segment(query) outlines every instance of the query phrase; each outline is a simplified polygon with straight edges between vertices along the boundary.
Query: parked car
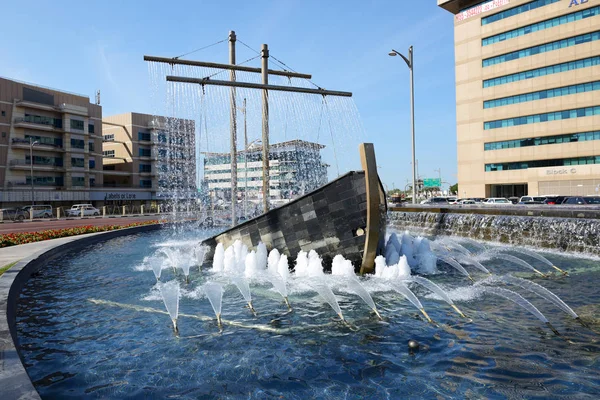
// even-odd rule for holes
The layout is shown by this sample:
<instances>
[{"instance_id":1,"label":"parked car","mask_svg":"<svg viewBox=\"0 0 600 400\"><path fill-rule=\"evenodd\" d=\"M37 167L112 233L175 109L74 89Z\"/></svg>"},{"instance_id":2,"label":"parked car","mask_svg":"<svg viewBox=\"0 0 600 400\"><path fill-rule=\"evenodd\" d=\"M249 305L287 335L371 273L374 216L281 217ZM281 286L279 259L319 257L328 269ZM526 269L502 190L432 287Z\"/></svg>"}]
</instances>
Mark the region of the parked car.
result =
<instances>
[{"instance_id":1,"label":"parked car","mask_svg":"<svg viewBox=\"0 0 600 400\"><path fill-rule=\"evenodd\" d=\"M547 196L544 202L544 204L551 205L559 205L563 203L567 197L565 196Z\"/></svg>"},{"instance_id":2,"label":"parked car","mask_svg":"<svg viewBox=\"0 0 600 400\"><path fill-rule=\"evenodd\" d=\"M458 202L458 198L454 196L449 196L448 198L447 196L448 204L454 205L452 204L457 204Z\"/></svg>"},{"instance_id":3,"label":"parked car","mask_svg":"<svg viewBox=\"0 0 600 400\"><path fill-rule=\"evenodd\" d=\"M508 199L504 198L488 198L486 202L483 204L488 205L492 205L497 206L495 205L501 206L512 205L512 204Z\"/></svg>"},{"instance_id":4,"label":"parked car","mask_svg":"<svg viewBox=\"0 0 600 400\"><path fill-rule=\"evenodd\" d=\"M428 205L448 205L448 199L444 197L434 197L425 200L421 202L421 204Z\"/></svg>"},{"instance_id":5,"label":"parked car","mask_svg":"<svg viewBox=\"0 0 600 400\"><path fill-rule=\"evenodd\" d=\"M52 207L51 205L29 205L31 206L27 206L23 207L23 210L27 212L29 218L31 218L29 214L33 213L33 218L51 218L53 214Z\"/></svg>"},{"instance_id":6,"label":"parked car","mask_svg":"<svg viewBox=\"0 0 600 400\"><path fill-rule=\"evenodd\" d=\"M4 220L21 221L22 221L27 218L29 218L29 214L21 208L4 208L6 209L1 209L2 215Z\"/></svg>"},{"instance_id":7,"label":"parked car","mask_svg":"<svg viewBox=\"0 0 600 400\"><path fill-rule=\"evenodd\" d=\"M84 206L74 209L73 207L69 210L67 212L67 216L73 217L77 217L82 215L83 212L83 216L96 216L100 215L100 211L96 208L90 205L82 205Z\"/></svg>"},{"instance_id":8,"label":"parked car","mask_svg":"<svg viewBox=\"0 0 600 400\"><path fill-rule=\"evenodd\" d=\"M457 204L462 205L473 205L477 203L474 200L470 199L459 199Z\"/></svg>"},{"instance_id":9,"label":"parked car","mask_svg":"<svg viewBox=\"0 0 600 400\"><path fill-rule=\"evenodd\" d=\"M543 204L547 197L543 196L522 196L518 204L523 205L539 205Z\"/></svg>"},{"instance_id":10,"label":"parked car","mask_svg":"<svg viewBox=\"0 0 600 400\"><path fill-rule=\"evenodd\" d=\"M509 197L508 200L513 204L518 204L520 199L517 197Z\"/></svg>"},{"instance_id":11,"label":"parked car","mask_svg":"<svg viewBox=\"0 0 600 400\"><path fill-rule=\"evenodd\" d=\"M561 204L566 205L600 205L600 196L580 196L574 197L576 196L572 197L567 197L563 203Z\"/></svg>"},{"instance_id":12,"label":"parked car","mask_svg":"<svg viewBox=\"0 0 600 400\"><path fill-rule=\"evenodd\" d=\"M472 198L468 199L471 200L475 202L476 203L481 203L486 201L488 199L482 198Z\"/></svg>"}]
</instances>

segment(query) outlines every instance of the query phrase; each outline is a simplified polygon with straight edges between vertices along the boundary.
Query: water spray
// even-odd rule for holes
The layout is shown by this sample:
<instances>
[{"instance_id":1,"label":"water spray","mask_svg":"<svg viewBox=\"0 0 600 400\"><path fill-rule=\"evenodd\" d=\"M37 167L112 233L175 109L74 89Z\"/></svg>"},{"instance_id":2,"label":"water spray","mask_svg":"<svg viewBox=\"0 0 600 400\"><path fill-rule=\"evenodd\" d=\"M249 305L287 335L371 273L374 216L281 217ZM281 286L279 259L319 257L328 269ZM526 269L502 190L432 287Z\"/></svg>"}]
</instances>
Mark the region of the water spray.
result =
<instances>
[{"instance_id":1,"label":"water spray","mask_svg":"<svg viewBox=\"0 0 600 400\"><path fill-rule=\"evenodd\" d=\"M455 304L452 304L451 306L461 317L466 318L466 315L464 314L463 313Z\"/></svg>"}]
</instances>

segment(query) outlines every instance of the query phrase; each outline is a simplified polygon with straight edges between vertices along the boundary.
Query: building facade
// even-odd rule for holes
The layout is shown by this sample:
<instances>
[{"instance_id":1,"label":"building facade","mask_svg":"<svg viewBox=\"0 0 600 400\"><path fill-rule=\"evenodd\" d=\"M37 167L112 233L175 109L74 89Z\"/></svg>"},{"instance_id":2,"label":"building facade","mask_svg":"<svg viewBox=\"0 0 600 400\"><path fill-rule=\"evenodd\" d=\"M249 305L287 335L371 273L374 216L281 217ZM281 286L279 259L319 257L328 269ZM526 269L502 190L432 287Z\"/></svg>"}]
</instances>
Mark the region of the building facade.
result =
<instances>
[{"instance_id":1,"label":"building facade","mask_svg":"<svg viewBox=\"0 0 600 400\"><path fill-rule=\"evenodd\" d=\"M499 197L558 194L567 195L593 195L600 191L600 0L438 0L438 5L454 14L455 41L457 142L459 197Z\"/></svg>"},{"instance_id":2,"label":"building facade","mask_svg":"<svg viewBox=\"0 0 600 400\"><path fill-rule=\"evenodd\" d=\"M327 165L322 162L321 151L325 146L315 143L299 140L294 140L270 145L269 153L270 185L270 191L269 195L271 200L282 200L291 199L315 189L327 182ZM238 152L237 161L237 171L238 193L240 197L247 196L248 199L259 200L262 196L262 146L258 144L249 147L248 151ZM204 153L204 186L209 192L212 199L231 200L231 158L229 153Z\"/></svg>"},{"instance_id":3,"label":"building facade","mask_svg":"<svg viewBox=\"0 0 600 400\"><path fill-rule=\"evenodd\" d=\"M159 200L175 197L190 197L190 193L196 194L195 121L136 113L127 113L103 118L103 160L104 186L115 188L115 192L137 190L143 199Z\"/></svg>"},{"instance_id":4,"label":"building facade","mask_svg":"<svg viewBox=\"0 0 600 400\"><path fill-rule=\"evenodd\" d=\"M29 204L33 202L62 206L68 203L90 201L90 191L103 186L102 161L102 106L90 103L88 97L7 79L0 78L0 201L4 207L8 206Z\"/></svg>"}]
</instances>

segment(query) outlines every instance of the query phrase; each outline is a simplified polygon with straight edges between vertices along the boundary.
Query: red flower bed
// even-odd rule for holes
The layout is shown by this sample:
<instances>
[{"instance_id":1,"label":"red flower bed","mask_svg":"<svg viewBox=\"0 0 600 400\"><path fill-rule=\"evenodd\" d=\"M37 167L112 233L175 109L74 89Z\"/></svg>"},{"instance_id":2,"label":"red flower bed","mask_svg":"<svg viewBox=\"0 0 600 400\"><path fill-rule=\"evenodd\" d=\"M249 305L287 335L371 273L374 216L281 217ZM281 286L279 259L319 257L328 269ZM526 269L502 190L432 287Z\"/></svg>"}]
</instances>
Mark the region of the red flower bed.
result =
<instances>
[{"instance_id":1,"label":"red flower bed","mask_svg":"<svg viewBox=\"0 0 600 400\"><path fill-rule=\"evenodd\" d=\"M156 220L153 220L123 225L92 226L90 225L61 229L49 230L34 232L29 232L2 234L0 236L0 247L6 247L52 239L66 237L83 234L108 231L125 228L154 224L160 223Z\"/></svg>"}]
</instances>

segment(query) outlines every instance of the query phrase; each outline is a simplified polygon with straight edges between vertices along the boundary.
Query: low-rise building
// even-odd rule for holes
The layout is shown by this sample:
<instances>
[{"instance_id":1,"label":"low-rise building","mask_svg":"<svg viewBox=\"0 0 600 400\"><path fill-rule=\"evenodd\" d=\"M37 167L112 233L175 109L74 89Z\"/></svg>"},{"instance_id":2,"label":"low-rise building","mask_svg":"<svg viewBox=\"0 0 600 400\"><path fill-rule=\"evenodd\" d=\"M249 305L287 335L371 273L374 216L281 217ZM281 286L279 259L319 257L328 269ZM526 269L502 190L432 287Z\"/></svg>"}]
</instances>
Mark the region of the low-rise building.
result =
<instances>
[{"instance_id":1,"label":"low-rise building","mask_svg":"<svg viewBox=\"0 0 600 400\"><path fill-rule=\"evenodd\" d=\"M0 78L0 201L4 207L29 204L33 201L38 203L51 204L56 207L76 202L80 203L90 201L90 191L103 186L102 161L102 106L91 103L88 97L4 78Z\"/></svg>"},{"instance_id":2,"label":"low-rise building","mask_svg":"<svg viewBox=\"0 0 600 400\"><path fill-rule=\"evenodd\" d=\"M280 143L272 144L269 149L270 191L269 195L271 200L280 200L291 199L313 190L327 182L327 164L322 162L321 151L325 146L319 144L301 140L293 140ZM238 151L237 162L238 195L240 199L247 195L248 199L257 200L262 198L262 145L258 144L249 147L247 151ZM209 192L212 199L231 200L231 158L229 153L204 153L204 186Z\"/></svg>"}]
</instances>

